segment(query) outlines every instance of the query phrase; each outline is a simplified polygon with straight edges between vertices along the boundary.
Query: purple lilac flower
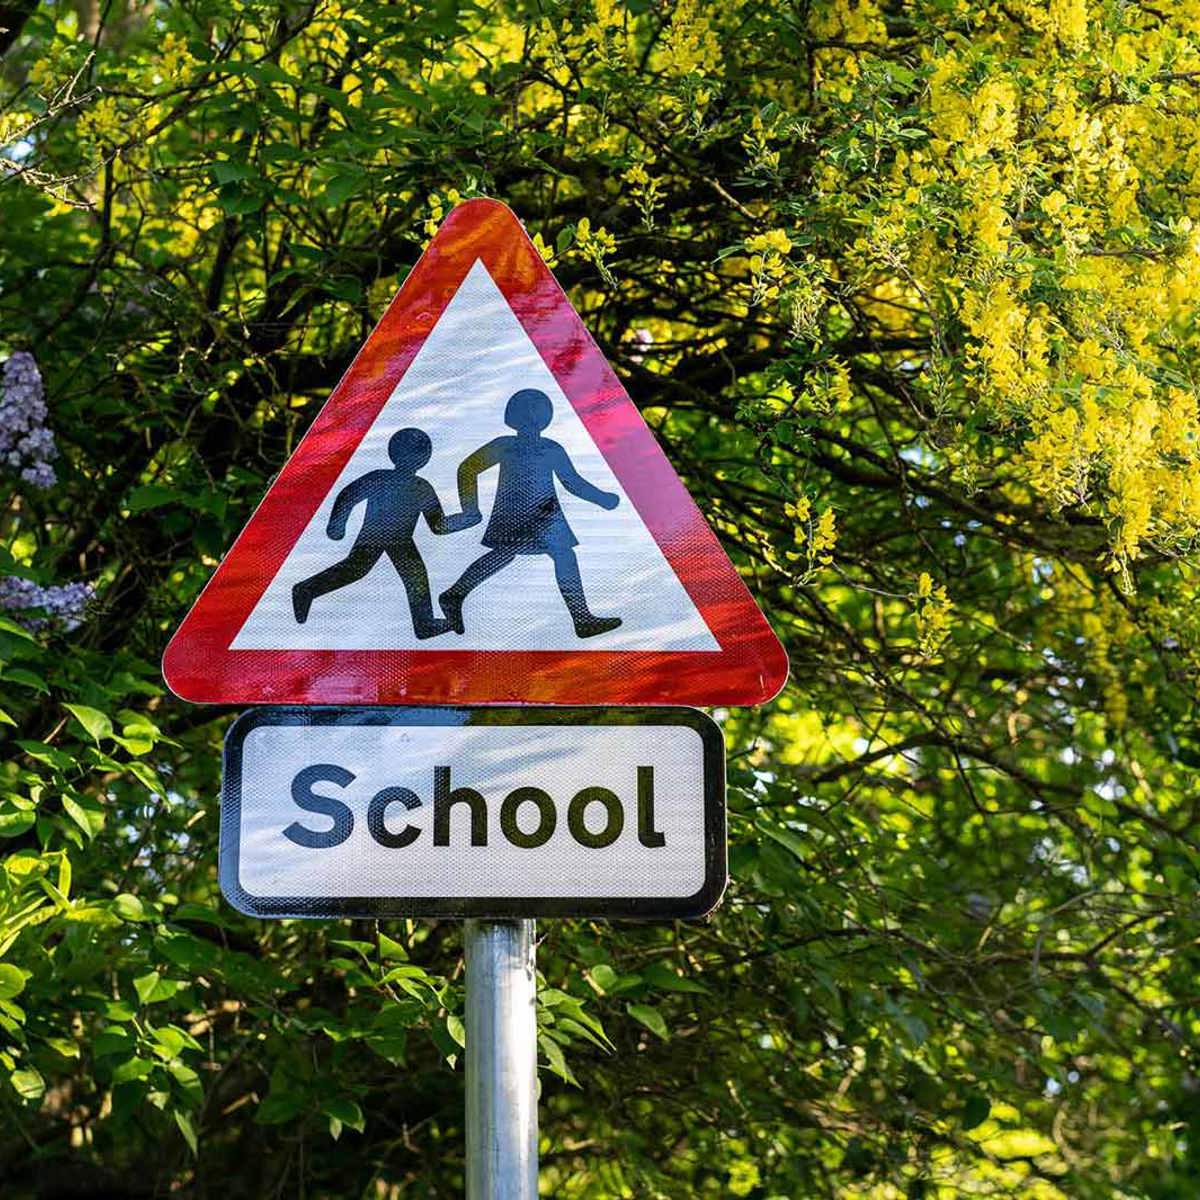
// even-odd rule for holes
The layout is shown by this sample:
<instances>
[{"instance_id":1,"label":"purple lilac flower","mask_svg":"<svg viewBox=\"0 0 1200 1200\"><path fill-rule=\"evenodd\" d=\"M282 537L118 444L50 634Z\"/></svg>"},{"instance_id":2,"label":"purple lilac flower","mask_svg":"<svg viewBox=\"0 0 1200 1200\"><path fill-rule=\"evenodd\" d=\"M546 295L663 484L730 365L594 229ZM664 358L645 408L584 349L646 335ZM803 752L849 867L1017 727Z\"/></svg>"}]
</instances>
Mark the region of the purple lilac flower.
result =
<instances>
[{"instance_id":1,"label":"purple lilac flower","mask_svg":"<svg viewBox=\"0 0 1200 1200\"><path fill-rule=\"evenodd\" d=\"M0 576L0 608L14 612L18 621L30 629L59 628L69 633L81 624L94 591L92 585L80 582L42 587L30 580L14 576Z\"/></svg>"},{"instance_id":2,"label":"purple lilac flower","mask_svg":"<svg viewBox=\"0 0 1200 1200\"><path fill-rule=\"evenodd\" d=\"M56 474L50 462L59 455L53 434L45 425L47 415L42 378L33 355L23 350L14 353L5 361L0 379L0 461L17 473L24 482L41 489L47 489L56 483Z\"/></svg>"}]
</instances>

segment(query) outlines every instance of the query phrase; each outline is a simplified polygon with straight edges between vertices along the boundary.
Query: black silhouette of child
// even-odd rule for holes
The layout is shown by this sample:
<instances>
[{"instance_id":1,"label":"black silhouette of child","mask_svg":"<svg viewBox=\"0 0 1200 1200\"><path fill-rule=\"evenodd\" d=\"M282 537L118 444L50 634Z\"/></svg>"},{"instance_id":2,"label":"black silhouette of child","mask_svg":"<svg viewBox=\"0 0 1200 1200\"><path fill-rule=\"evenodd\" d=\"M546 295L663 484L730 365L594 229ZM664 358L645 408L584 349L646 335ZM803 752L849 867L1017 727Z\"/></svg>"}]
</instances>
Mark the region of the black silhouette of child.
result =
<instances>
[{"instance_id":1,"label":"black silhouette of child","mask_svg":"<svg viewBox=\"0 0 1200 1200\"><path fill-rule=\"evenodd\" d=\"M482 582L514 561L518 555L548 554L553 560L557 584L580 638L596 636L621 626L622 618L593 616L587 605L574 547L579 544L565 517L555 489L555 478L572 494L610 511L619 505L619 496L599 489L579 475L562 445L540 434L552 421L553 407L548 395L537 389L521 389L508 398L504 421L517 435L497 437L468 456L458 468L458 486L463 515L481 521L478 502L478 475L493 466L500 467L493 511L481 541L487 549L438 600L454 631L464 633L463 606L466 596Z\"/></svg>"},{"instance_id":2,"label":"black silhouette of child","mask_svg":"<svg viewBox=\"0 0 1200 1200\"><path fill-rule=\"evenodd\" d=\"M389 557L406 589L416 637L423 639L443 634L453 626L451 622L433 615L427 569L412 537L422 514L434 534L449 534L479 523L483 519L477 511L446 517L433 486L415 473L431 459L432 443L427 433L413 427L397 431L389 440L388 452L395 468L374 470L349 483L337 496L326 528L329 538L340 541L345 535L347 520L357 505L365 500L367 507L361 529L349 554L343 560L294 586L292 595L295 618L300 625L306 621L314 599L363 578L384 553Z\"/></svg>"}]
</instances>

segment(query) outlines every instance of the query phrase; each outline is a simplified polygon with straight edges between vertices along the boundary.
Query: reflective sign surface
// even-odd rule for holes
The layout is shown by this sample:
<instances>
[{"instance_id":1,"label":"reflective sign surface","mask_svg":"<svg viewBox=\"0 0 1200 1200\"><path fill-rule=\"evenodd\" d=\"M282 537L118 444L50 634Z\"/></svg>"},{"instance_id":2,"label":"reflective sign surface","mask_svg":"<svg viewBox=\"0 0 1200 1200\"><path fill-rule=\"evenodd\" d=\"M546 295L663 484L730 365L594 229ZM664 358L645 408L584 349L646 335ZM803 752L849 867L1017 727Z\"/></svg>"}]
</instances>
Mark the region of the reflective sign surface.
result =
<instances>
[{"instance_id":1,"label":"reflective sign surface","mask_svg":"<svg viewBox=\"0 0 1200 1200\"><path fill-rule=\"evenodd\" d=\"M449 217L175 636L163 660L167 682L185 700L229 703L759 703L779 691L788 670L782 648L648 429L515 217L494 200L461 204Z\"/></svg>"},{"instance_id":2,"label":"reflective sign surface","mask_svg":"<svg viewBox=\"0 0 1200 1200\"><path fill-rule=\"evenodd\" d=\"M227 734L221 820L220 880L223 892L235 907L252 915L317 917L407 915L482 916L587 915L655 918L699 916L716 906L725 885L724 755L720 730L707 716L692 709L486 709L266 708L242 714Z\"/></svg>"}]
</instances>

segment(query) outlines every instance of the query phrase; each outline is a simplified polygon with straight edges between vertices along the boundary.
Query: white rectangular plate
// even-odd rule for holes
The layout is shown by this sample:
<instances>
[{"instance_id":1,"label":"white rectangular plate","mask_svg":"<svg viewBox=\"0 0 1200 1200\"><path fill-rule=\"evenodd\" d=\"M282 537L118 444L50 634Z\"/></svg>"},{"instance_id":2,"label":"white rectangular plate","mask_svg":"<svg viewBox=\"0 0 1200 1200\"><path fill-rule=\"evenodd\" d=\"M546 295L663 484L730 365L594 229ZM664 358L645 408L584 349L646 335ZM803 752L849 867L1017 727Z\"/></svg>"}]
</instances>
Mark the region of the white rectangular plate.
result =
<instances>
[{"instance_id":1,"label":"white rectangular plate","mask_svg":"<svg viewBox=\"0 0 1200 1200\"><path fill-rule=\"evenodd\" d=\"M693 709L447 708L272 708L253 709L237 719L226 737L221 822L220 881L227 900L246 914L269 917L422 916L484 917L583 916L665 919L701 916L718 904L726 882L723 738L710 718Z\"/></svg>"}]
</instances>

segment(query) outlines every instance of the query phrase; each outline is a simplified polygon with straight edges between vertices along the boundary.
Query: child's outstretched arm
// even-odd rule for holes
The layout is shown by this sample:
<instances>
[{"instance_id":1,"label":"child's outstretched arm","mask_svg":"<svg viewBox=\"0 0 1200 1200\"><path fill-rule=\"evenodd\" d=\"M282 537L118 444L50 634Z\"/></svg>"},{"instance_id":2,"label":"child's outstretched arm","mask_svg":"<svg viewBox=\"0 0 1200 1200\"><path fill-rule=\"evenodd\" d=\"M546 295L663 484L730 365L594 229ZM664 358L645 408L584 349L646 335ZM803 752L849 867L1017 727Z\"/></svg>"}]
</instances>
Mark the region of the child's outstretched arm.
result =
<instances>
[{"instance_id":1,"label":"child's outstretched arm","mask_svg":"<svg viewBox=\"0 0 1200 1200\"><path fill-rule=\"evenodd\" d=\"M470 514L477 519L481 519L478 500L478 476L499 461L499 438L481 447L463 460L458 469L457 477L460 505L464 515Z\"/></svg>"},{"instance_id":2,"label":"child's outstretched arm","mask_svg":"<svg viewBox=\"0 0 1200 1200\"><path fill-rule=\"evenodd\" d=\"M433 534L450 534L481 523L482 517L477 508L472 511L466 511L450 516L446 515L439 499L431 487L422 511Z\"/></svg>"},{"instance_id":3,"label":"child's outstretched arm","mask_svg":"<svg viewBox=\"0 0 1200 1200\"><path fill-rule=\"evenodd\" d=\"M617 494L604 491L583 478L576 469L565 449L558 445L554 461L555 473L566 490L575 496L609 510L616 509L621 499Z\"/></svg>"},{"instance_id":4,"label":"child's outstretched arm","mask_svg":"<svg viewBox=\"0 0 1200 1200\"><path fill-rule=\"evenodd\" d=\"M327 536L334 540L340 540L344 537L349 516L358 503L366 498L366 482L369 476L362 476L342 489L336 499L327 524Z\"/></svg>"}]
</instances>

